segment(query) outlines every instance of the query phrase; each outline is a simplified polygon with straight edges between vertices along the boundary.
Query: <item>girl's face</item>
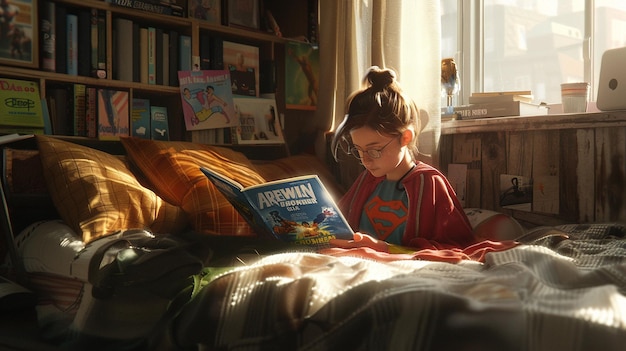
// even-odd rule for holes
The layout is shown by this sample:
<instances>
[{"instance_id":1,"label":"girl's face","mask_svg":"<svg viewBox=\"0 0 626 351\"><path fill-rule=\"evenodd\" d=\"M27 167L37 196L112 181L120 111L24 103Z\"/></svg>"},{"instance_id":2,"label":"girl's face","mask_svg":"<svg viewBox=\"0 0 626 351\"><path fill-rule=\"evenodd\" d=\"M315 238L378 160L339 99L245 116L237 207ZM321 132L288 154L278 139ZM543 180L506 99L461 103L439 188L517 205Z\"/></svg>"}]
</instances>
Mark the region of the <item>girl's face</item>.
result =
<instances>
[{"instance_id":1,"label":"girl's face","mask_svg":"<svg viewBox=\"0 0 626 351\"><path fill-rule=\"evenodd\" d=\"M350 133L353 144L359 151L361 162L368 171L376 177L385 176L390 180L398 180L409 170L412 165L412 160L405 143L403 146L404 137L384 135L369 127L364 126L353 130ZM367 154L367 150L380 150L380 158L373 158Z\"/></svg>"}]
</instances>

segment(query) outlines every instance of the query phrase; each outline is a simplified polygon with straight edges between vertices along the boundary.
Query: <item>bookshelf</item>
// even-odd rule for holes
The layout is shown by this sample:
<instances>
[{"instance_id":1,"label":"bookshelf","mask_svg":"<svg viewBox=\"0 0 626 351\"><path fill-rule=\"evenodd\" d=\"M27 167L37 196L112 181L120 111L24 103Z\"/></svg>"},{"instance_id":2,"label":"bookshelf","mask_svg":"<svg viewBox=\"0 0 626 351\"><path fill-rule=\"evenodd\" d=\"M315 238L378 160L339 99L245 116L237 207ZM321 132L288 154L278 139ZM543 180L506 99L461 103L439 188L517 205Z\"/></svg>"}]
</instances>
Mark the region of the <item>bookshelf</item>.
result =
<instances>
[{"instance_id":1,"label":"bookshelf","mask_svg":"<svg viewBox=\"0 0 626 351\"><path fill-rule=\"evenodd\" d=\"M75 75L44 70L41 62L35 67L21 67L17 65L5 64L0 65L0 78L20 79L38 82L42 98L49 98L54 88L80 84L101 89L112 89L128 92L129 99L138 98L147 99L167 108L171 140L193 140L192 132L185 129L179 88L170 75L164 84L162 77L157 83L147 82L142 79L122 79L119 74L121 63L120 40L124 35L118 35L118 19L128 20L142 28L155 28L165 33L175 33L179 36L186 36L190 38L190 52L193 64L195 58L201 58L206 51L202 40L204 36L217 37L221 40L228 41L259 47L260 75L260 94L275 94L279 114L291 114L285 111L284 96L284 47L289 39L275 35L264 28L264 6L272 9L291 8L295 10L284 15L280 13L274 15L279 23L289 30L292 37L299 33L306 36L309 30L307 26L309 14L308 0L295 8L290 0L269 0L255 2L260 5L259 14L260 29L254 29L218 23L213 23L187 16L187 4L184 5L185 16L166 15L114 5L108 1L84 0L38 0L39 15L36 22L41 22L44 4L51 2L64 9L68 13L79 13L83 11L97 10L103 15L105 26L105 54L104 69L106 77L100 78L86 74ZM287 142L285 145L243 145L225 144L245 153L249 152L256 156L288 154ZM41 33L37 32L38 46L34 52L43 58ZM290 130L290 122L295 126L298 122L285 118L283 129ZM222 11L227 5L228 1L221 1ZM295 25L300 25L300 29L292 29ZM149 4L151 0L141 0ZM73 135L69 132L61 135ZM225 11L220 15L225 16Z\"/></svg>"}]
</instances>

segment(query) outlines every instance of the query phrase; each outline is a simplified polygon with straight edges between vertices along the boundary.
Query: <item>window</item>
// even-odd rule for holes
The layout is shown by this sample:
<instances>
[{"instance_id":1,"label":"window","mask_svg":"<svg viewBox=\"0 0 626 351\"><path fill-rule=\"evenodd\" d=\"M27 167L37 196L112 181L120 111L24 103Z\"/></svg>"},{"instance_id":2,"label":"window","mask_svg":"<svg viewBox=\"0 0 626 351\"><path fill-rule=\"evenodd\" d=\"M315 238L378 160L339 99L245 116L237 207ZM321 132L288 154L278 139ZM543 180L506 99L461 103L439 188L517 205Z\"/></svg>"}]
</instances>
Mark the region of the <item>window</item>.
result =
<instances>
[{"instance_id":1,"label":"window","mask_svg":"<svg viewBox=\"0 0 626 351\"><path fill-rule=\"evenodd\" d=\"M461 92L459 97L463 102L474 91L532 90L535 102L561 103L560 84L565 82L588 81L592 86L592 100L596 100L601 57L605 50L618 47L626 46L626 1L598 0L440 0L442 30L441 57L453 57L457 63L461 79Z\"/></svg>"}]
</instances>

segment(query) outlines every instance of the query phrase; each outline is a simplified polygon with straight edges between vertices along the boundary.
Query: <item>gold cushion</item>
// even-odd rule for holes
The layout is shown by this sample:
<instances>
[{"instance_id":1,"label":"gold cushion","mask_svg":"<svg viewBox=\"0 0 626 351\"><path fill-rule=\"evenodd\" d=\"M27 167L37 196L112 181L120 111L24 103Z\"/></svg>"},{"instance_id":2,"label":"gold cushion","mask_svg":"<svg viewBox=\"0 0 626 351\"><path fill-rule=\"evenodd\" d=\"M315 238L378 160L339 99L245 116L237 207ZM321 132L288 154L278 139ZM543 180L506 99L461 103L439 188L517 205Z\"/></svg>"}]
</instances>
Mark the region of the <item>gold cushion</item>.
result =
<instances>
[{"instance_id":1,"label":"gold cushion","mask_svg":"<svg viewBox=\"0 0 626 351\"><path fill-rule=\"evenodd\" d=\"M263 183L265 179L256 173L251 163L243 154L227 148L180 141L159 141L128 137L121 139L129 158L151 184L156 193L176 205L181 206L188 215L193 229L200 233L243 236L256 235L247 223L200 170L201 166L217 170L246 186Z\"/></svg>"},{"instance_id":2,"label":"gold cushion","mask_svg":"<svg viewBox=\"0 0 626 351\"><path fill-rule=\"evenodd\" d=\"M121 158L98 150L43 135L36 135L44 174L49 193L62 219L78 233L82 233L82 240L87 243L98 238L114 233L119 230L134 228L147 228L155 233L175 233L181 231L188 224L186 217L181 209L166 202L149 189L142 186Z\"/></svg>"}]
</instances>

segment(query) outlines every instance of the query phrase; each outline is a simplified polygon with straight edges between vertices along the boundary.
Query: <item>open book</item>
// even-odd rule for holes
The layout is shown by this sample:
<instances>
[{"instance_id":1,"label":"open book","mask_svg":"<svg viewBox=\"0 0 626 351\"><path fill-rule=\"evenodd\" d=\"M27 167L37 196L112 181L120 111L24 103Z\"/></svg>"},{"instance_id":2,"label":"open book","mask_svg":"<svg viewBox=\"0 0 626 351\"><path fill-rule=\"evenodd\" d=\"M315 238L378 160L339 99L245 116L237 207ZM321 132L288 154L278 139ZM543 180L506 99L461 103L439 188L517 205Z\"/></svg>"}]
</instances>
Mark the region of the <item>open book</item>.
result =
<instances>
[{"instance_id":1,"label":"open book","mask_svg":"<svg viewBox=\"0 0 626 351\"><path fill-rule=\"evenodd\" d=\"M292 243L323 247L333 238L346 239L352 239L353 232L334 201L330 194L316 175L302 176L274 181L245 188L237 182L208 168L200 167L202 171L216 187L230 202L257 232Z\"/></svg>"}]
</instances>

